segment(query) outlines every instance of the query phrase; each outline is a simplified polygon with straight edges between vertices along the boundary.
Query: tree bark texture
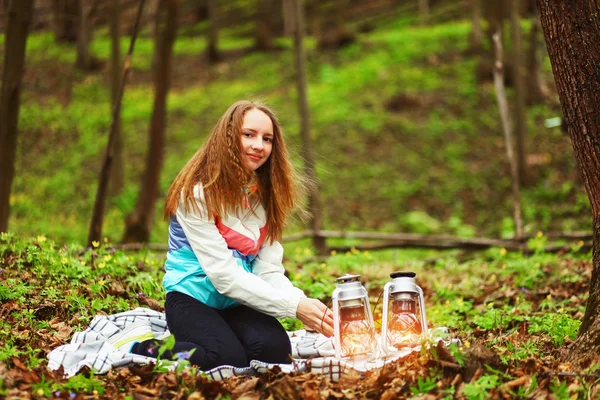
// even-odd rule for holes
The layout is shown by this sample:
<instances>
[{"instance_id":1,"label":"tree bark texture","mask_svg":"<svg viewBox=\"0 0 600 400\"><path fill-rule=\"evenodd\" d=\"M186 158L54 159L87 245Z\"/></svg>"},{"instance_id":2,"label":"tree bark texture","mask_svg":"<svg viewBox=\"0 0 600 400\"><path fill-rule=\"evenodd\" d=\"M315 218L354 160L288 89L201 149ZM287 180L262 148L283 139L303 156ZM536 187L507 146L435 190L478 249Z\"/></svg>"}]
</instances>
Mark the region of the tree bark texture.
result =
<instances>
[{"instance_id":1,"label":"tree bark texture","mask_svg":"<svg viewBox=\"0 0 600 400\"><path fill-rule=\"evenodd\" d=\"M156 201L158 196L160 175L164 159L165 133L167 114L167 98L171 83L172 52L177 30L177 17L179 5L179 0L164 0L166 7L159 8L166 10L157 16L158 31L156 48L156 67L154 73L155 97L149 133L149 146L147 154L145 171L142 177L142 183L136 207L132 214L127 217L126 228L123 242L145 242L149 240Z\"/></svg>"},{"instance_id":2,"label":"tree bark texture","mask_svg":"<svg viewBox=\"0 0 600 400\"><path fill-rule=\"evenodd\" d=\"M125 84L131 68L131 60L139 28L141 18L144 8L145 0L141 0L138 7L137 15L132 33L129 47L123 68L117 100L112 110L112 119L103 164L100 172L94 206L88 234L88 246L92 246L93 242L101 242L103 222L107 192L108 192L108 184L112 169L116 127L116 116L120 115L120 110Z\"/></svg>"},{"instance_id":3,"label":"tree bark texture","mask_svg":"<svg viewBox=\"0 0 600 400\"><path fill-rule=\"evenodd\" d=\"M583 368L600 361L600 104L598 100L600 96L600 10L600 4L594 0L538 0L542 25L558 93L574 150L575 156L591 205L594 237L593 254L593 268L588 302L578 337L569 353L569 360L575 365Z\"/></svg>"},{"instance_id":4,"label":"tree bark texture","mask_svg":"<svg viewBox=\"0 0 600 400\"><path fill-rule=\"evenodd\" d=\"M18 123L20 103L21 84L24 71L27 38L33 14L33 0L11 1L5 35L4 64L2 78L2 89L0 95L0 232L7 232L10 207L10 193L14 175L18 130Z\"/></svg>"},{"instance_id":5,"label":"tree bark texture","mask_svg":"<svg viewBox=\"0 0 600 400\"><path fill-rule=\"evenodd\" d=\"M305 164L305 171L307 178L315 185L311 186L309 197L309 211L311 214L311 227L314 232L320 231L322 223L322 216L318 180L316 172L314 150L310 131L311 127L311 120L307 90L306 53L304 45L304 36L305 32L304 17L304 0L295 0L294 46L296 66L299 114L302 143L302 154ZM325 238L315 234L312 241L316 251L320 254L325 254L327 249Z\"/></svg>"},{"instance_id":6,"label":"tree bark texture","mask_svg":"<svg viewBox=\"0 0 600 400\"><path fill-rule=\"evenodd\" d=\"M523 77L523 56L522 35L520 13L520 6L521 0L511 0L511 33L513 44L513 74L514 90L515 140L515 146L518 176L520 184L525 184L527 175L526 154L525 140L527 131L526 109L525 96L525 87Z\"/></svg>"},{"instance_id":7,"label":"tree bark texture","mask_svg":"<svg viewBox=\"0 0 600 400\"><path fill-rule=\"evenodd\" d=\"M120 11L119 0L110 0L110 12L109 23L111 42L110 77L111 91L111 105L113 109L118 101L119 89L121 84L120 39ZM117 114L113 115L115 127L115 137L113 159L113 166L110 179L111 183L111 194L115 195L121 192L124 186L123 142L121 128L120 109Z\"/></svg>"}]
</instances>

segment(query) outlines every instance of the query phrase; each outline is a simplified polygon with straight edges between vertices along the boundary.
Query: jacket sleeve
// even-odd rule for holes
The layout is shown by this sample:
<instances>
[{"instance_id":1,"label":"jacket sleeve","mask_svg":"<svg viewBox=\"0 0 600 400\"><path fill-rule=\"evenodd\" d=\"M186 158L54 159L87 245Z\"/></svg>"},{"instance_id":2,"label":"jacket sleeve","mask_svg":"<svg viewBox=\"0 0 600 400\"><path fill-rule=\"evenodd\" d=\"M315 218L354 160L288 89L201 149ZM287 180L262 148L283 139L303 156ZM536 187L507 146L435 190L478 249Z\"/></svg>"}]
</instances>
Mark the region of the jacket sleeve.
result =
<instances>
[{"instance_id":1,"label":"jacket sleeve","mask_svg":"<svg viewBox=\"0 0 600 400\"><path fill-rule=\"evenodd\" d=\"M295 318L298 304L301 298L300 293L282 288L277 288L253 273L245 271L237 262L228 248L225 240L219 232L212 217L208 215L205 205L203 191L198 185L195 189L195 201L200 213L192 209L187 213L181 201L178 207L176 216L204 272L218 292L254 309L269 315L280 318L285 317Z\"/></svg>"},{"instance_id":2,"label":"jacket sleeve","mask_svg":"<svg viewBox=\"0 0 600 400\"><path fill-rule=\"evenodd\" d=\"M272 286L276 288L294 292L303 298L307 298L305 294L301 289L295 287L285 275L285 271L282 264L283 252L283 246L278 242L274 241L271 245L263 245L258 254L254 262L254 266L253 270L255 274L267 282Z\"/></svg>"}]
</instances>

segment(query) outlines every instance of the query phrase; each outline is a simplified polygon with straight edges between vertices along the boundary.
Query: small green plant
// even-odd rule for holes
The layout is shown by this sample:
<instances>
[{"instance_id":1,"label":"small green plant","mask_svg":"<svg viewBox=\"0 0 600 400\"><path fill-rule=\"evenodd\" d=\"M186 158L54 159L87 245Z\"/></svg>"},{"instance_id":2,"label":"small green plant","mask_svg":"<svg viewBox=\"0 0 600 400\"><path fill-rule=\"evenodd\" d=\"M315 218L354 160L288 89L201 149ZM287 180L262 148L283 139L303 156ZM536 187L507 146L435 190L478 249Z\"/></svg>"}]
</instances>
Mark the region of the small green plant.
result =
<instances>
[{"instance_id":1,"label":"small green plant","mask_svg":"<svg viewBox=\"0 0 600 400\"><path fill-rule=\"evenodd\" d=\"M104 394L105 391L103 382L95 377L95 376L92 370L89 377L82 373L69 378L66 382L53 384L52 391L64 391L70 393L84 393L98 395Z\"/></svg>"},{"instance_id":2,"label":"small green plant","mask_svg":"<svg viewBox=\"0 0 600 400\"><path fill-rule=\"evenodd\" d=\"M485 374L478 379L474 382L465 384L463 391L464 395L470 400L482 400L486 399L490 390L499 386L500 384L498 375Z\"/></svg>"},{"instance_id":3,"label":"small green plant","mask_svg":"<svg viewBox=\"0 0 600 400\"><path fill-rule=\"evenodd\" d=\"M581 321L572 318L568 315L561 313L544 313L544 314L532 316L529 320L529 333L541 333L546 334L551 337L554 345L558 346L562 345L567 337L573 340L575 339L581 323Z\"/></svg>"},{"instance_id":4,"label":"small green plant","mask_svg":"<svg viewBox=\"0 0 600 400\"><path fill-rule=\"evenodd\" d=\"M567 382L566 381L560 382L556 377L552 382L551 386L550 387L552 393L555 399L560 400L569 400L571 397L568 390Z\"/></svg>"},{"instance_id":5,"label":"small green plant","mask_svg":"<svg viewBox=\"0 0 600 400\"><path fill-rule=\"evenodd\" d=\"M416 396L416 395L428 393L436 388L436 378L432 377L427 377L423 378L419 376L416 383L417 383L416 387L412 386L410 388L411 393Z\"/></svg>"},{"instance_id":6,"label":"small green plant","mask_svg":"<svg viewBox=\"0 0 600 400\"><path fill-rule=\"evenodd\" d=\"M467 358L466 355L456 343L452 342L449 347L449 351L451 355L455 358L457 362L461 367L465 365L465 362Z\"/></svg>"}]
</instances>

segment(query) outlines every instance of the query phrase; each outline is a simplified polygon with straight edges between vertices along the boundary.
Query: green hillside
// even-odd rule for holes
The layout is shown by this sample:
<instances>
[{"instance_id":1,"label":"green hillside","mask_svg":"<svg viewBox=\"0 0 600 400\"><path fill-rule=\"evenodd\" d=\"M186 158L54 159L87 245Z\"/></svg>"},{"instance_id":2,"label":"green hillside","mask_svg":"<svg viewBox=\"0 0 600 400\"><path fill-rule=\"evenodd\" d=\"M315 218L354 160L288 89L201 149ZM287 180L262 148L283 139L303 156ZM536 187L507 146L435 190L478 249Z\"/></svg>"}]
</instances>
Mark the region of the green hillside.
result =
<instances>
[{"instance_id":1,"label":"green hillside","mask_svg":"<svg viewBox=\"0 0 600 400\"><path fill-rule=\"evenodd\" d=\"M357 42L337 51L316 51L313 39L307 39L309 64L309 96L326 229L396 231L419 233L445 233L463 236L512 236L510 176L491 75L488 82L476 82L476 69L479 57L467 53L470 23L461 21L420 28L408 24L406 18L383 22L371 32L359 34ZM99 72L86 74L73 70L75 47L55 44L51 33L33 33L28 42L25 83L23 88L17 168L11 199L10 231L26 235L45 234L59 241L81 243L85 241L110 121L108 66L109 40L104 32L97 32L92 47L94 54L106 62ZM166 224L161 218L162 199L174 176L199 146L220 115L232 102L243 98L262 99L277 111L294 153L295 164L302 168L291 40L279 39L280 50L271 53L243 52L252 42L228 30L222 35L220 45L227 52L226 61L212 67L203 60L204 41L191 30L177 39L173 72L173 86L169 96L166 157L152 241L160 243L166 241ZM526 140L531 181L521 194L526 232L588 230L588 200L578 178L569 138L557 128L545 128L544 120L561 115L556 95L552 95L545 103L527 109L529 131ZM153 42L143 34L136 43L131 78L125 93L122 111L126 190L110 199L103 232L113 243L121 239L125 217L134 207L146 150L153 89L150 70ZM553 80L547 59L544 65L545 80ZM123 38L122 49L125 53L129 39ZM301 228L297 221L287 232Z\"/></svg>"}]
</instances>

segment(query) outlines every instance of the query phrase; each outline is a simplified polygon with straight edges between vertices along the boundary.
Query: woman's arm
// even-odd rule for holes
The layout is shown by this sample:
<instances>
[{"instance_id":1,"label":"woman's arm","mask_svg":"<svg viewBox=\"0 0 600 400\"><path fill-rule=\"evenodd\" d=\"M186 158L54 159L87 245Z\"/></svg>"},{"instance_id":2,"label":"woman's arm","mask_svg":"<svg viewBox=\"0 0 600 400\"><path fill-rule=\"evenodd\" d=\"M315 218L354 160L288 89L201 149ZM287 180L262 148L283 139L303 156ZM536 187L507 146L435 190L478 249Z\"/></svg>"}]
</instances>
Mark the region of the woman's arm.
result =
<instances>
[{"instance_id":1,"label":"woman's arm","mask_svg":"<svg viewBox=\"0 0 600 400\"><path fill-rule=\"evenodd\" d=\"M285 275L285 271L282 264L283 252L283 248L281 244L275 241L270 245L263 245L255 261L253 270L255 274L265 280L274 287L291 291L296 291L303 296L298 305L296 317L304 323L306 329L317 331L329 337L333 335L333 315L330 309L320 301L316 299L307 298L303 291L295 287Z\"/></svg>"},{"instance_id":2,"label":"woman's arm","mask_svg":"<svg viewBox=\"0 0 600 400\"><path fill-rule=\"evenodd\" d=\"M295 287L285 275L285 270L282 263L283 255L283 247L279 242L275 241L271 244L266 244L262 246L254 262L253 271L254 273L275 288L296 291L304 298L306 296L302 290Z\"/></svg>"}]
</instances>

